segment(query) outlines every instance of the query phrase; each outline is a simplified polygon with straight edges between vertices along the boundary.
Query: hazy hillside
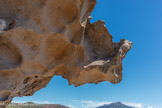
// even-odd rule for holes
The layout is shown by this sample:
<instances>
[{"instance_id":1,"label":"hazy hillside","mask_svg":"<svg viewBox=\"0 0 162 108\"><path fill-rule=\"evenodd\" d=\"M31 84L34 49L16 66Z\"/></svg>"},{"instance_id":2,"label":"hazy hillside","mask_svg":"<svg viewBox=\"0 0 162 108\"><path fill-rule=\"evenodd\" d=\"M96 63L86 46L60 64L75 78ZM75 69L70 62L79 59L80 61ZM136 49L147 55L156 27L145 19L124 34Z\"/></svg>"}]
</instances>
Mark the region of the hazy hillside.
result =
<instances>
[{"instance_id":1,"label":"hazy hillside","mask_svg":"<svg viewBox=\"0 0 162 108\"><path fill-rule=\"evenodd\" d=\"M122 104L124 103L118 102L114 102L116 103L110 103L112 104L104 105L96 108L135 108L130 106L129 106Z\"/></svg>"},{"instance_id":2,"label":"hazy hillside","mask_svg":"<svg viewBox=\"0 0 162 108\"><path fill-rule=\"evenodd\" d=\"M27 102L29 103L22 103L24 104L18 103L13 103L6 107L7 108L70 108L62 105L56 104L36 104L32 102Z\"/></svg>"}]
</instances>

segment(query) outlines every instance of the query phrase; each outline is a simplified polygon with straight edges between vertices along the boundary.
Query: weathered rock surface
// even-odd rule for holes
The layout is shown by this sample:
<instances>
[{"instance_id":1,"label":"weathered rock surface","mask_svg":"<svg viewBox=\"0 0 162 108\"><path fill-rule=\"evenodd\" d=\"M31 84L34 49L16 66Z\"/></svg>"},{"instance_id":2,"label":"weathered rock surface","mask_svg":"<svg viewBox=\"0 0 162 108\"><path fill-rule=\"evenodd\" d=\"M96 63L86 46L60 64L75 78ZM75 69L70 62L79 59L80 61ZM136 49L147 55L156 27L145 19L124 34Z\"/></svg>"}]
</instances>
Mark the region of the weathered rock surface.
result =
<instances>
[{"instance_id":1,"label":"weathered rock surface","mask_svg":"<svg viewBox=\"0 0 162 108\"><path fill-rule=\"evenodd\" d=\"M98 21L92 24L89 23L91 13L96 3L96 0L0 0L0 102L4 104L11 102L14 97L21 96L29 96L33 95L33 93L42 88L45 87L53 76L59 75L67 79L70 85L73 84L77 87L86 83L98 83L104 81L108 81L112 83L119 83L122 79L122 61L126 54L130 50L132 43L127 40L122 40L118 43L113 43L112 38L105 26L103 21Z\"/></svg>"}]
</instances>

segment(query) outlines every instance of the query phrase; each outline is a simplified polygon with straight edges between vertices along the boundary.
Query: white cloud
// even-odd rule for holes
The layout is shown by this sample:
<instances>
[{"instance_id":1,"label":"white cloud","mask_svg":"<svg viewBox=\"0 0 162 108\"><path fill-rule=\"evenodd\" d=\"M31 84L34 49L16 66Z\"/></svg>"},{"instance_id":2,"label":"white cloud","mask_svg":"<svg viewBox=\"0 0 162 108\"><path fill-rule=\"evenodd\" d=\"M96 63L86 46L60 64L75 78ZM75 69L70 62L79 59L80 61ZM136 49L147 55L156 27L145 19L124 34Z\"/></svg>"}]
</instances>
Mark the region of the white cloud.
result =
<instances>
[{"instance_id":1,"label":"white cloud","mask_svg":"<svg viewBox=\"0 0 162 108\"><path fill-rule=\"evenodd\" d=\"M112 102L102 101L104 102L92 101L80 101L82 108L93 108L104 105L105 104L110 104Z\"/></svg>"},{"instance_id":2,"label":"white cloud","mask_svg":"<svg viewBox=\"0 0 162 108\"><path fill-rule=\"evenodd\" d=\"M162 108L162 104L155 104L153 105L146 107L148 108Z\"/></svg>"},{"instance_id":3,"label":"white cloud","mask_svg":"<svg viewBox=\"0 0 162 108\"><path fill-rule=\"evenodd\" d=\"M148 108L154 108L152 106L148 106Z\"/></svg>"},{"instance_id":4,"label":"white cloud","mask_svg":"<svg viewBox=\"0 0 162 108\"><path fill-rule=\"evenodd\" d=\"M54 104L54 103L47 101L30 101L36 103L37 104ZM12 101L12 103L24 103L29 102L29 101Z\"/></svg>"},{"instance_id":5,"label":"white cloud","mask_svg":"<svg viewBox=\"0 0 162 108\"><path fill-rule=\"evenodd\" d=\"M12 101L12 103L25 103L25 101Z\"/></svg>"},{"instance_id":6,"label":"white cloud","mask_svg":"<svg viewBox=\"0 0 162 108\"><path fill-rule=\"evenodd\" d=\"M54 104L52 102L46 101L31 101L37 104Z\"/></svg>"},{"instance_id":7,"label":"white cloud","mask_svg":"<svg viewBox=\"0 0 162 108\"><path fill-rule=\"evenodd\" d=\"M143 104L139 103L126 102L124 102L122 103L128 106L131 106L137 108L143 108L144 107Z\"/></svg>"},{"instance_id":8,"label":"white cloud","mask_svg":"<svg viewBox=\"0 0 162 108\"><path fill-rule=\"evenodd\" d=\"M73 105L69 104L65 106L68 106L70 108L78 108Z\"/></svg>"}]
</instances>

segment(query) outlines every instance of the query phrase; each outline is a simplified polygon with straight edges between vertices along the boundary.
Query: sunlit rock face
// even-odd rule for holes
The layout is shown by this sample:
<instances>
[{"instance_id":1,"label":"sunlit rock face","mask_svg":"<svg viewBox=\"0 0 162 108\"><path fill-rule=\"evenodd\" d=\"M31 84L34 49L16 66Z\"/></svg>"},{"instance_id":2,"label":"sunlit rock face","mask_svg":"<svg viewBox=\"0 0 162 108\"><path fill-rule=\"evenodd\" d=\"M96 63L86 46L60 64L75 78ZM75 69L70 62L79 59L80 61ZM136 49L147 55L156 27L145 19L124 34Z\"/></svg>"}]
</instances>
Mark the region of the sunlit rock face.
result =
<instances>
[{"instance_id":1,"label":"sunlit rock face","mask_svg":"<svg viewBox=\"0 0 162 108\"><path fill-rule=\"evenodd\" d=\"M122 40L118 43L112 43L112 37L107 30L103 21L98 21L92 24L90 22L90 16L93 9L96 3L96 0L0 0L0 102L5 105L10 102L11 102L14 97L25 96L29 96L33 95L33 93L47 85L53 76L59 75L68 80L69 84L74 84L75 86L79 86L88 83L98 83L104 81L108 81L112 83L119 83L122 79L122 61L126 54L130 50L132 43L127 40Z\"/></svg>"}]
</instances>

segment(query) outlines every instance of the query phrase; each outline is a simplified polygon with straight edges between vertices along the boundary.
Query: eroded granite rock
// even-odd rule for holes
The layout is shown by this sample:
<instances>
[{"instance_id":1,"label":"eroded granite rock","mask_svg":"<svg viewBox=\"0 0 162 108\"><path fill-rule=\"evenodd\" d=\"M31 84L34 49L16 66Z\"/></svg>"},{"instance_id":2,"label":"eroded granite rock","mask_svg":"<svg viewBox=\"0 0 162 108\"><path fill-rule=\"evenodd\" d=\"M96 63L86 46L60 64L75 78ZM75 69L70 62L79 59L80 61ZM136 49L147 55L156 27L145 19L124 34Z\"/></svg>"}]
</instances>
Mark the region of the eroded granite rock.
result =
<instances>
[{"instance_id":1,"label":"eroded granite rock","mask_svg":"<svg viewBox=\"0 0 162 108\"><path fill-rule=\"evenodd\" d=\"M0 0L0 101L3 105L0 106L3 107L12 101L13 97L29 96L33 95L36 91L44 87L49 83L50 79L54 76L59 75L68 80L69 84L74 84L75 86L79 86L88 83L98 83L104 81L108 81L112 83L119 83L122 79L122 61L126 54L132 47L132 43L127 40L122 40L118 43L112 43L112 37L109 33L103 21L98 21L92 24L90 22L90 15L96 3L96 0Z\"/></svg>"}]
</instances>

